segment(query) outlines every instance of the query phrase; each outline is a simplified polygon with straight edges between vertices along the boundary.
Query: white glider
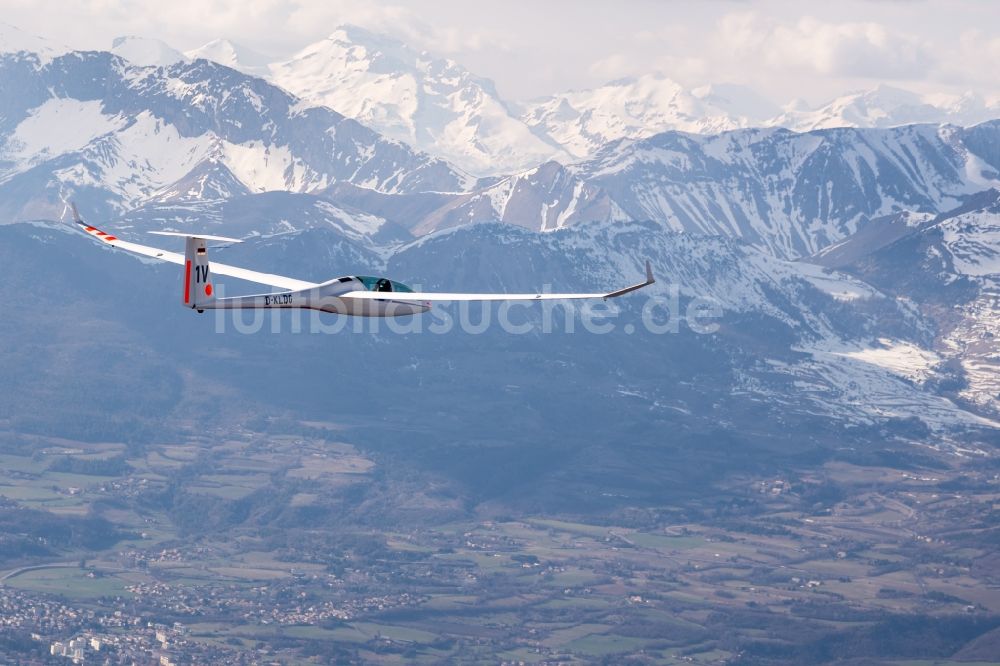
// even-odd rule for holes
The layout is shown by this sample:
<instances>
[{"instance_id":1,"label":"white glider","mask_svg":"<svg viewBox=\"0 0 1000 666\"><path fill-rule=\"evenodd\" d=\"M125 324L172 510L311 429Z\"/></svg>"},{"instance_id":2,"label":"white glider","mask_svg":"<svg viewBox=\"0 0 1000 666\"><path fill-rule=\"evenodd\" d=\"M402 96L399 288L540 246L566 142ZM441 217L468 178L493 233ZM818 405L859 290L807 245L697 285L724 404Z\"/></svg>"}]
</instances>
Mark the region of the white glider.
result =
<instances>
[{"instance_id":1,"label":"white glider","mask_svg":"<svg viewBox=\"0 0 1000 666\"><path fill-rule=\"evenodd\" d=\"M183 266L184 274L182 305L200 312L209 309L252 309L293 308L318 310L330 313L374 317L399 316L426 312L434 301L477 301L587 299L605 299L618 297L654 283L650 262L646 261L646 281L607 293L544 293L524 294L415 292L404 284L384 277L346 276L319 283L310 282L273 274L259 272L214 262L209 265L207 241L242 242L237 239L207 235L194 235L171 232L150 232L161 235L185 238L185 254L171 252L122 240L84 222L72 203L74 221L87 233L109 245L126 251ZM273 293L215 299L211 273L246 280L282 290Z\"/></svg>"}]
</instances>

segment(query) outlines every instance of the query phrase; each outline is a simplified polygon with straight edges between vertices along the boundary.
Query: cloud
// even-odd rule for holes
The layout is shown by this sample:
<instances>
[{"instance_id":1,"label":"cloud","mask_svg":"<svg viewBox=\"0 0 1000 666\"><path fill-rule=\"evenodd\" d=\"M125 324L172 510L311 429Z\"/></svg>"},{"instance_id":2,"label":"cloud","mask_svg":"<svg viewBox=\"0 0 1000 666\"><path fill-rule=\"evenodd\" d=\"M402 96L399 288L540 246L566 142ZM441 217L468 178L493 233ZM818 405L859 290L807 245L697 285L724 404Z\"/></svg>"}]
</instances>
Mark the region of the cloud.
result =
<instances>
[{"instance_id":1,"label":"cloud","mask_svg":"<svg viewBox=\"0 0 1000 666\"><path fill-rule=\"evenodd\" d=\"M391 4L361 3L351 0L329 0L325 2L300 2L289 18L289 26L295 31L304 35L315 35L318 26L327 26L326 35L341 24L355 24L370 30L390 35L414 47L442 54L450 54L488 49L509 50L509 44L502 36L481 31L433 24L409 7Z\"/></svg>"},{"instance_id":2,"label":"cloud","mask_svg":"<svg viewBox=\"0 0 1000 666\"><path fill-rule=\"evenodd\" d=\"M892 31L883 25L875 22L827 22L806 16L791 24L762 18L753 12L728 14L719 22L717 38L721 48L729 50L733 57L743 59L758 59L772 70L793 69L811 71L821 75L851 78L921 79L937 64L930 48L916 37Z\"/></svg>"},{"instance_id":3,"label":"cloud","mask_svg":"<svg viewBox=\"0 0 1000 666\"><path fill-rule=\"evenodd\" d=\"M636 74L636 65L633 59L626 55L621 53L615 53L597 60L589 66L588 71L591 75L602 80L609 80L616 79L628 76L632 76Z\"/></svg>"},{"instance_id":4,"label":"cloud","mask_svg":"<svg viewBox=\"0 0 1000 666\"><path fill-rule=\"evenodd\" d=\"M1000 91L1000 83L997 79L996 72L1000 62L1000 39L979 29L971 29L963 32L958 40L957 47L942 63L939 72L941 80L953 85L967 86L974 85L982 87L982 92L995 94Z\"/></svg>"},{"instance_id":5,"label":"cloud","mask_svg":"<svg viewBox=\"0 0 1000 666\"><path fill-rule=\"evenodd\" d=\"M108 48L113 37L124 35L155 37L185 50L222 36L277 56L287 55L330 34L340 25L353 24L398 38L418 48L444 54L485 50L505 50L511 47L503 34L459 25L440 25L412 8L399 3L359 2L351 0L172 0L168 3L150 3L143 0L0 0L0 11L5 21L29 31L56 38L78 48Z\"/></svg>"},{"instance_id":6,"label":"cloud","mask_svg":"<svg viewBox=\"0 0 1000 666\"><path fill-rule=\"evenodd\" d=\"M648 74L661 74L683 85L694 85L703 83L709 74L707 62L699 58L678 56L662 56L650 59L622 53L614 53L592 63L588 68L588 72L599 84L625 78L633 78Z\"/></svg>"},{"instance_id":7,"label":"cloud","mask_svg":"<svg viewBox=\"0 0 1000 666\"><path fill-rule=\"evenodd\" d=\"M619 44L615 51L593 61L587 70L590 75L602 81L656 71L687 85L715 81L765 82L776 75L798 79L926 80L939 65L931 47L923 41L874 21L835 22L804 16L800 18L762 14L757 11L738 11L724 14L708 33L694 33L681 24L652 26L638 30L629 44Z\"/></svg>"}]
</instances>

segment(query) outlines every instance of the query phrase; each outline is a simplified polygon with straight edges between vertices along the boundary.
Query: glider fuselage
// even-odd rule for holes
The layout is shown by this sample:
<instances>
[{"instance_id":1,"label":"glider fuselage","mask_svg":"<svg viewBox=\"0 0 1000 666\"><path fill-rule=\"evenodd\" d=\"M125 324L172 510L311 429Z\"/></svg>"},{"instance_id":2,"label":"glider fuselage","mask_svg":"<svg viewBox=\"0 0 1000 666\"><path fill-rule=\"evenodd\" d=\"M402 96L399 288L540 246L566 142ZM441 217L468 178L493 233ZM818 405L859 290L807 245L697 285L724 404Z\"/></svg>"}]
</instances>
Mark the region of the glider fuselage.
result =
<instances>
[{"instance_id":1,"label":"glider fuselage","mask_svg":"<svg viewBox=\"0 0 1000 666\"><path fill-rule=\"evenodd\" d=\"M192 305L196 309L311 309L333 314L372 317L391 317L418 314L428 311L431 307L430 301L407 300L406 295L410 290L403 284L383 278L369 278L365 276L345 276L322 283L315 287L302 290L214 299ZM363 290L378 292L381 296L369 299L339 298L345 294ZM203 289L208 285L195 283L193 289Z\"/></svg>"}]
</instances>

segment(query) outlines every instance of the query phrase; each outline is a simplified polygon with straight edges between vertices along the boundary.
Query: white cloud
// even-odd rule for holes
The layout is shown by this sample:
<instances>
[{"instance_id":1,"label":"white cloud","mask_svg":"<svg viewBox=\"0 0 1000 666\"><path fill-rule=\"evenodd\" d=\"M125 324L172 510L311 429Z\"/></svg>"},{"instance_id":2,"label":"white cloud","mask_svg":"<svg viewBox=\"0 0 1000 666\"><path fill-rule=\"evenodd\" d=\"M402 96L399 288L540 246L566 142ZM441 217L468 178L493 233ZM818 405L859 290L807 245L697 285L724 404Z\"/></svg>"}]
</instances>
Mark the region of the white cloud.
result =
<instances>
[{"instance_id":1,"label":"white cloud","mask_svg":"<svg viewBox=\"0 0 1000 666\"><path fill-rule=\"evenodd\" d=\"M973 86L979 88L981 93L994 95L1000 91L1000 79L996 76L1000 68L1000 38L984 32L978 28L965 31L961 34L955 52L941 64L939 75L941 80L954 85L963 86Z\"/></svg>"},{"instance_id":2,"label":"white cloud","mask_svg":"<svg viewBox=\"0 0 1000 666\"><path fill-rule=\"evenodd\" d=\"M190 49L216 38L226 38L278 56L288 54L331 33L342 24L355 24L377 32L387 33L416 47L444 54L485 49L509 50L510 44L502 33L471 29L464 25L441 24L402 4L348 0L172 0L168 3L150 3L143 0L0 0L0 15L7 22L29 31L60 39L78 48L109 48L112 37L130 35L159 38L182 50Z\"/></svg>"},{"instance_id":3,"label":"white cloud","mask_svg":"<svg viewBox=\"0 0 1000 666\"><path fill-rule=\"evenodd\" d=\"M581 3L577 0L507 0L502 3L470 3L466 0L177 0L156 4L144 0L0 0L0 20L75 48L109 48L114 36L133 35L158 38L180 50L188 50L222 36L280 60L331 33L339 24L350 23L397 37L415 47L452 57L480 75L494 78L503 94L521 99L658 71L688 87L716 81L746 84L779 101L802 96L817 104L848 90L884 81L929 92L973 88L985 94L1000 90L1000 37L991 27L1000 23L1000 3L977 0L925 0L907 3L854 0L761 0L727 3L696 0L630 0L624 9L613 3Z\"/></svg>"},{"instance_id":4,"label":"white cloud","mask_svg":"<svg viewBox=\"0 0 1000 666\"><path fill-rule=\"evenodd\" d=\"M635 75L637 72L634 60L622 53L613 53L594 62L589 66L588 71L591 75L602 80L610 80Z\"/></svg>"},{"instance_id":5,"label":"white cloud","mask_svg":"<svg viewBox=\"0 0 1000 666\"><path fill-rule=\"evenodd\" d=\"M756 59L772 70L795 69L811 71L817 74L847 78L896 79L924 79L935 63L930 48L916 37L892 31L878 22L828 22L806 16L791 24L761 17L755 13L738 13L725 16L719 23L717 39L723 49L729 49L735 58Z\"/></svg>"},{"instance_id":6,"label":"white cloud","mask_svg":"<svg viewBox=\"0 0 1000 666\"><path fill-rule=\"evenodd\" d=\"M507 41L498 34L489 34L483 31L438 24L428 21L420 14L409 7L392 4L360 3L353 0L330 0L322 3L308 2L299 3L289 18L288 25L297 33L305 35L315 34L318 26L328 26L324 33L331 33L335 27L344 24L355 24L370 30L391 35L412 46L445 55L461 52L476 51L486 48L504 50L509 48Z\"/></svg>"},{"instance_id":7,"label":"white cloud","mask_svg":"<svg viewBox=\"0 0 1000 666\"><path fill-rule=\"evenodd\" d=\"M586 71L600 84L623 78L632 78L653 73L664 75L673 80L684 85L692 86L704 83L709 73L708 64L701 58L677 56L663 56L651 59L635 54L614 53L592 63Z\"/></svg>"}]
</instances>

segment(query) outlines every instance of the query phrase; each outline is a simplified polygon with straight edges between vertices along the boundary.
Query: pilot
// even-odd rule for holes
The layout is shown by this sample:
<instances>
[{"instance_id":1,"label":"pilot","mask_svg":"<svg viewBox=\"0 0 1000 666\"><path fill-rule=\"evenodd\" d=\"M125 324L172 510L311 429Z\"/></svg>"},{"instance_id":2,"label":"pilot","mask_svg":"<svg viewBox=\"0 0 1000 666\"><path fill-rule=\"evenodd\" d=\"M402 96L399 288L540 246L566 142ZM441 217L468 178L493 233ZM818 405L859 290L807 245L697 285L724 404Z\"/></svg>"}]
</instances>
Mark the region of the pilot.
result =
<instances>
[{"instance_id":1,"label":"pilot","mask_svg":"<svg viewBox=\"0 0 1000 666\"><path fill-rule=\"evenodd\" d=\"M378 280L376 284L375 291L382 292L392 292L392 286L391 281L385 278L383 278Z\"/></svg>"}]
</instances>

